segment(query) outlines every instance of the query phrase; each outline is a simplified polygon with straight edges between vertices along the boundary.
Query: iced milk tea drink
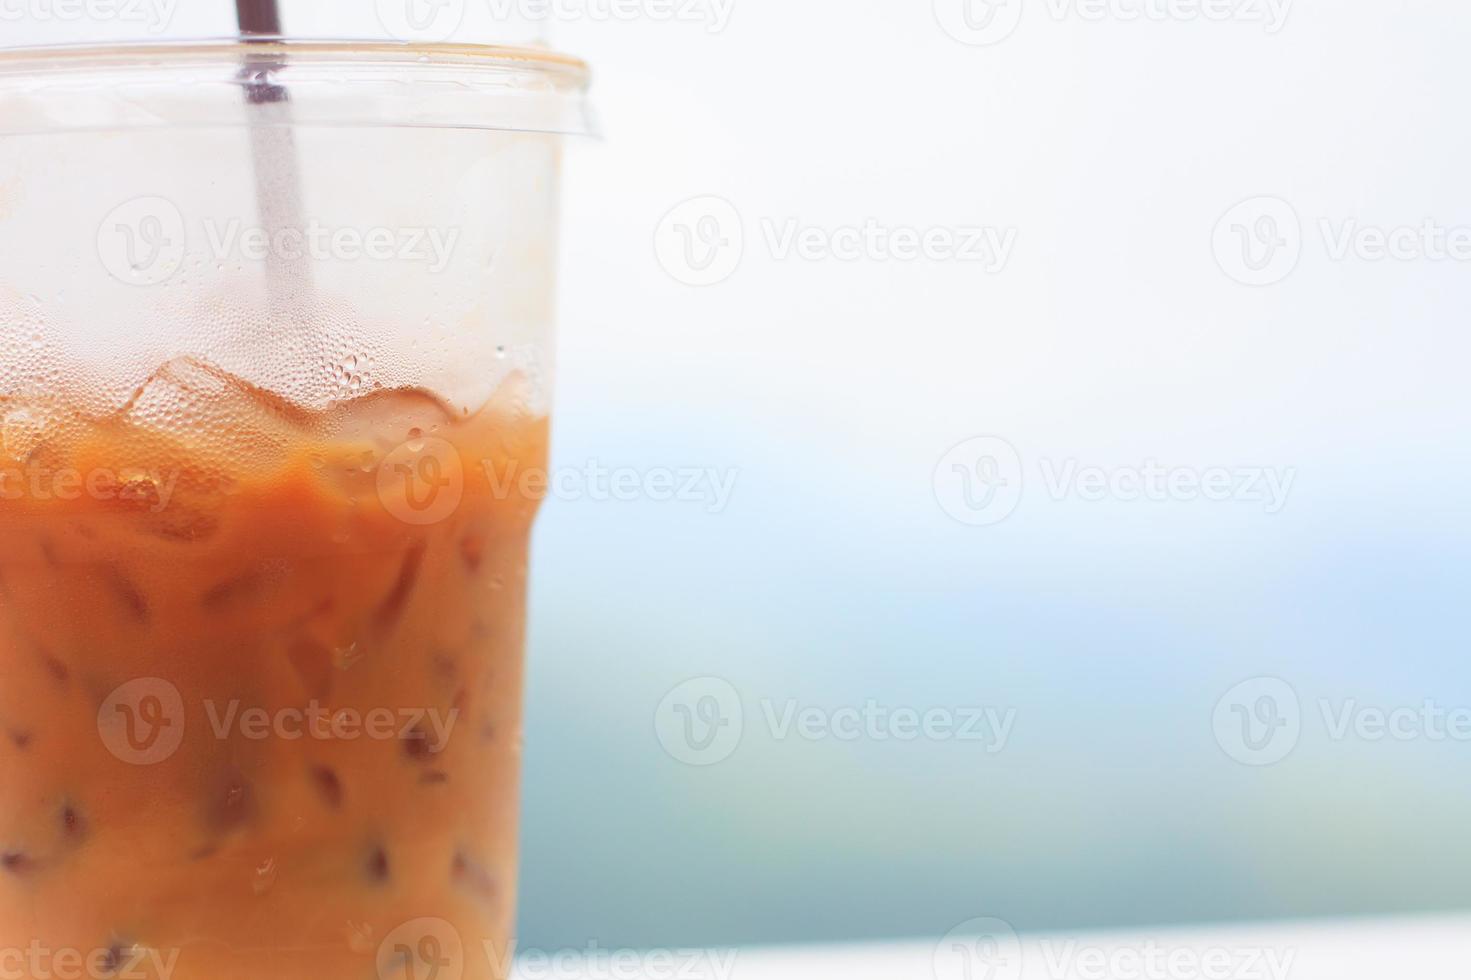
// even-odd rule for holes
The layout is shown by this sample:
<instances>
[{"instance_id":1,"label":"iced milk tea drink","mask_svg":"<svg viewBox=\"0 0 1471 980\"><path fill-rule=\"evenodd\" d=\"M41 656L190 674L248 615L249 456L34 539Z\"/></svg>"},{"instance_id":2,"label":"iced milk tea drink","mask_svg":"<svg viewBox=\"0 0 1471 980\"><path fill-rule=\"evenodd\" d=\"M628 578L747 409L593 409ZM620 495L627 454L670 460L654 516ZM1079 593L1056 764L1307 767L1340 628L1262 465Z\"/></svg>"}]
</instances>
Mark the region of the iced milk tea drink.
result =
<instances>
[{"instance_id":1,"label":"iced milk tea drink","mask_svg":"<svg viewBox=\"0 0 1471 980\"><path fill-rule=\"evenodd\" d=\"M558 133L569 131L586 78L579 64L498 50L282 44L273 56L291 101L262 108L241 99L234 44L0 56L0 715L0 967L25 976L169 977L178 980L444 980L504 977L513 928L527 555L547 449Z\"/></svg>"}]
</instances>

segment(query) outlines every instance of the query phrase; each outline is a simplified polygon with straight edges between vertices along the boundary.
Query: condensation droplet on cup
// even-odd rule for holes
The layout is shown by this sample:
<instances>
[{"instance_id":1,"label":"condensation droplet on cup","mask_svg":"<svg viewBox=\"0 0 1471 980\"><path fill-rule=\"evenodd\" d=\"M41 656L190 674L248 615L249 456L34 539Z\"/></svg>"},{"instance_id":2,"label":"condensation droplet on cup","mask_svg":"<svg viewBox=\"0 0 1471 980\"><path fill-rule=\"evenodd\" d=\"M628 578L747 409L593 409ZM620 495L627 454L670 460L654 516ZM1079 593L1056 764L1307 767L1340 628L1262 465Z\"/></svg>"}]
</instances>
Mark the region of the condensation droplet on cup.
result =
<instances>
[{"instance_id":1,"label":"condensation droplet on cup","mask_svg":"<svg viewBox=\"0 0 1471 980\"><path fill-rule=\"evenodd\" d=\"M255 867L252 883L253 892L258 896L263 895L274 887L278 876L278 870L275 858L270 858Z\"/></svg>"},{"instance_id":2,"label":"condensation droplet on cup","mask_svg":"<svg viewBox=\"0 0 1471 980\"><path fill-rule=\"evenodd\" d=\"M349 949L355 953L367 955L373 951L376 945L374 941L374 931L372 925L366 922L361 923L351 921L347 922L347 942Z\"/></svg>"},{"instance_id":3,"label":"condensation droplet on cup","mask_svg":"<svg viewBox=\"0 0 1471 980\"><path fill-rule=\"evenodd\" d=\"M358 648L358 643L354 642L345 646L334 648L332 652L333 664L340 670L345 671L349 670L361 661L363 655Z\"/></svg>"}]
</instances>

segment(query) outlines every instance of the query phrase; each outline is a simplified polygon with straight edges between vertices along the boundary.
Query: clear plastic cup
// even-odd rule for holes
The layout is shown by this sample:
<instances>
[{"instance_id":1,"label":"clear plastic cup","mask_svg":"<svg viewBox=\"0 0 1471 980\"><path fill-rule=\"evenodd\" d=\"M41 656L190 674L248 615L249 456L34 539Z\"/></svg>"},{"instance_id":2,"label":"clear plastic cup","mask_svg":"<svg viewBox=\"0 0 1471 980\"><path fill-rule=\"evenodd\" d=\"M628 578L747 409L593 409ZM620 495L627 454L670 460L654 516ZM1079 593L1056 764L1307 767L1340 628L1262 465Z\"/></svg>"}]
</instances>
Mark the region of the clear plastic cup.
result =
<instances>
[{"instance_id":1,"label":"clear plastic cup","mask_svg":"<svg viewBox=\"0 0 1471 980\"><path fill-rule=\"evenodd\" d=\"M222 42L13 52L0 55L0 569L0 950L30 975L168 977L172 980L409 980L505 977L513 927L528 532L545 488L560 149L565 134L585 131L585 66L542 51L447 45Z\"/></svg>"}]
</instances>

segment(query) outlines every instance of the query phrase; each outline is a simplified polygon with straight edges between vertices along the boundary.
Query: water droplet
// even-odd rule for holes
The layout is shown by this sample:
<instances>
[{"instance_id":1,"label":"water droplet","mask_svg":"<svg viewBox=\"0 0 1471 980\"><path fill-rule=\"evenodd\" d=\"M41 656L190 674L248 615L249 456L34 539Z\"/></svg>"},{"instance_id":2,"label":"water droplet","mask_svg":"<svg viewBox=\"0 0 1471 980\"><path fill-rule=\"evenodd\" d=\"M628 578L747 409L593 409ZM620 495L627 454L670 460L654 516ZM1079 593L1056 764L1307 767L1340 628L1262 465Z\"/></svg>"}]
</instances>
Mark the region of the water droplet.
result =
<instances>
[{"instance_id":1,"label":"water droplet","mask_svg":"<svg viewBox=\"0 0 1471 980\"><path fill-rule=\"evenodd\" d=\"M349 920L347 924L347 942L349 947L354 953L365 954L373 952L377 945L374 941L374 931L371 924L354 922Z\"/></svg>"},{"instance_id":2,"label":"water droplet","mask_svg":"<svg viewBox=\"0 0 1471 980\"><path fill-rule=\"evenodd\" d=\"M278 875L278 870L275 858L269 858L255 868L252 883L253 892L258 896L263 895L275 885Z\"/></svg>"},{"instance_id":3,"label":"water droplet","mask_svg":"<svg viewBox=\"0 0 1471 980\"><path fill-rule=\"evenodd\" d=\"M334 664L339 670L345 671L349 670L362 660L363 654L358 648L358 644L354 642L344 647L333 648L332 656Z\"/></svg>"}]
</instances>

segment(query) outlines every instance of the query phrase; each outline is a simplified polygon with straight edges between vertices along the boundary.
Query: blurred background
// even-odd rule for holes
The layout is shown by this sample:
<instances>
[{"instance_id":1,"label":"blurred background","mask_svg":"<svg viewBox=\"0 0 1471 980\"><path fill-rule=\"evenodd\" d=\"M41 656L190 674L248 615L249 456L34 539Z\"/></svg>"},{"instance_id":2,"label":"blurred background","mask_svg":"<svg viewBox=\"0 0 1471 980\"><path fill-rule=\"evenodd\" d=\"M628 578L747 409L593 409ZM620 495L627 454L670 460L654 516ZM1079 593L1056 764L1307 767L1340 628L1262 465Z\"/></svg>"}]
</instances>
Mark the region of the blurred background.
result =
<instances>
[{"instance_id":1,"label":"blurred background","mask_svg":"<svg viewBox=\"0 0 1471 980\"><path fill-rule=\"evenodd\" d=\"M1454 128L1471 10L1431 0L1232 0L1226 3L913 0L783 3L766 0L568 0L524 21L593 65L603 140L575 143L567 159L557 466L634 473L626 500L568 491L548 502L537 536L524 808L522 944L541 948L721 945L941 936L963 921L993 915L1027 931L1471 908L1471 659L1466 658L1471 344L1454 311L1471 301L1471 138ZM195 34L226 33L228 4L178 10Z\"/></svg>"},{"instance_id":2,"label":"blurred background","mask_svg":"<svg viewBox=\"0 0 1471 980\"><path fill-rule=\"evenodd\" d=\"M965 45L945 30L960 3L736 3L723 32L694 23L558 24L559 45L592 60L606 141L574 150L568 169L558 458L736 470L729 506L552 502L544 514L537 550L525 839L524 936L531 943L705 944L938 935L972 916L1000 916L1023 930L1333 915L1471 906L1469 743L1419 721L1408 739L1338 734L1346 713L1471 706L1466 573L1471 552L1468 332L1455 324L1471 293L1463 259L1341 257L1344 231L1471 225L1470 141L1451 124L1471 12L1428 1L1297 0L1275 34L1242 3L1235 21L1088 18L1027 0L1013 32L988 46ZM772 247L794 223L832 233L871 219L888 228L1014 230L1014 248L999 273L982 261L808 260ZM981 740L805 739L767 723L793 700L803 706L1015 709L1003 752ZM1055 498L1069 460L1081 468L1296 473L1284 507L1242 499ZM728 200L742 219L744 258L724 282L691 288L661 266L653 240L672 207L705 194ZM701 676L728 680L744 708L744 739L725 761L692 768L662 752L654 720L666 693ZM1291 754L1274 765L1241 764L1241 729L1216 731L1217 704L1243 680L1286 681L1302 716ZM1007 520L975 528L948 515L964 499L941 459L973 437L1002 437L1017 453L999 469L1022 489ZM1239 248L1286 240L1266 277L1291 259L1292 229L1218 243L1216 226L1240 201L1285 200L1298 217L1299 261L1276 283L1253 287Z\"/></svg>"}]
</instances>

